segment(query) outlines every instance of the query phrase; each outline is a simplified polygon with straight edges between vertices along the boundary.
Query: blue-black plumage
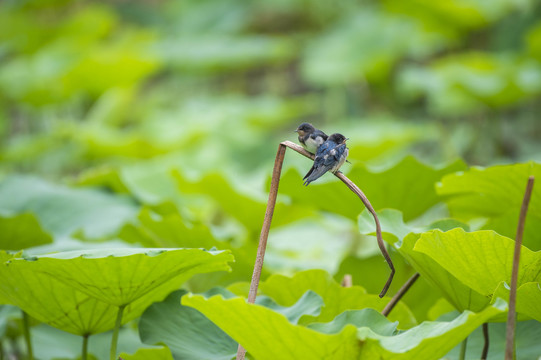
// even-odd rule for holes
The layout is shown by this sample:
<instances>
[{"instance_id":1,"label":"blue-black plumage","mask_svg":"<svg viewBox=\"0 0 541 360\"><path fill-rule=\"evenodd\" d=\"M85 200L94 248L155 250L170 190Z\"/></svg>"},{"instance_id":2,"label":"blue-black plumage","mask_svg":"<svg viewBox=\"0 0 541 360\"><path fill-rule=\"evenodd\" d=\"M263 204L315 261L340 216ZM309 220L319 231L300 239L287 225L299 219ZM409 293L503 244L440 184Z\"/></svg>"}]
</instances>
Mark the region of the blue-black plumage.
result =
<instances>
[{"instance_id":1,"label":"blue-black plumage","mask_svg":"<svg viewBox=\"0 0 541 360\"><path fill-rule=\"evenodd\" d=\"M316 153L318 148L328 139L328 135L327 135L322 131L313 127L310 123L303 123L294 131L298 133L298 139L299 141L305 149L314 154Z\"/></svg>"},{"instance_id":2,"label":"blue-black plumage","mask_svg":"<svg viewBox=\"0 0 541 360\"><path fill-rule=\"evenodd\" d=\"M329 136L327 140L318 148L314 162L312 167L303 179L306 186L320 177L328 171L333 173L337 172L344 162L346 161L349 151L346 145L346 138L342 134L336 133Z\"/></svg>"}]
</instances>

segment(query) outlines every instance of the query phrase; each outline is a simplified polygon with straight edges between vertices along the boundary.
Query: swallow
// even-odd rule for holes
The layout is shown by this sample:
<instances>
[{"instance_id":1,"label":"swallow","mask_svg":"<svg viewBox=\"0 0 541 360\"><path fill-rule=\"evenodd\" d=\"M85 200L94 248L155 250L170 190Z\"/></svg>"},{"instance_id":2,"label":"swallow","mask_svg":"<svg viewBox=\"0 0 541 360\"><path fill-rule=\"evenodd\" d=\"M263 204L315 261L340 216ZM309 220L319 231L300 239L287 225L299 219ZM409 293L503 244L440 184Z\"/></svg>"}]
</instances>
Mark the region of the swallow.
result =
<instances>
[{"instance_id":1,"label":"swallow","mask_svg":"<svg viewBox=\"0 0 541 360\"><path fill-rule=\"evenodd\" d=\"M346 146L347 137L346 139L342 134L336 133L329 136L328 138L318 149L315 157L313 166L303 178L305 187L320 177L328 171L336 173L346 160L349 150Z\"/></svg>"},{"instance_id":2,"label":"swallow","mask_svg":"<svg viewBox=\"0 0 541 360\"><path fill-rule=\"evenodd\" d=\"M313 127L310 123L303 123L294 131L298 133L298 139L304 148L310 152L315 154L320 146L328 139L328 135L327 135L322 131Z\"/></svg>"}]
</instances>

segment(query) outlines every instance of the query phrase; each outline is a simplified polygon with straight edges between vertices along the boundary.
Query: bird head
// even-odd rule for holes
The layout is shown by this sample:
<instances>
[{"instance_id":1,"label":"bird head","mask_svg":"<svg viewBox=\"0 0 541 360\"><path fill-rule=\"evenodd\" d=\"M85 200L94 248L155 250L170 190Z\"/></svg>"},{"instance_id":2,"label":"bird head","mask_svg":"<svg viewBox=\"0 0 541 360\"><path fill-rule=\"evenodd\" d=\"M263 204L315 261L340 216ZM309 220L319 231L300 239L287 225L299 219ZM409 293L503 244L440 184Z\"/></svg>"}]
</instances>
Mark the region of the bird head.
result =
<instances>
[{"instance_id":1,"label":"bird head","mask_svg":"<svg viewBox=\"0 0 541 360\"><path fill-rule=\"evenodd\" d=\"M333 133L335 134L330 135L328 139L328 140L332 141L337 144L345 144L348 139L344 135L337 133Z\"/></svg>"},{"instance_id":2,"label":"bird head","mask_svg":"<svg viewBox=\"0 0 541 360\"><path fill-rule=\"evenodd\" d=\"M296 132L300 135L302 136L303 135L306 133L310 133L314 131L315 129L311 124L307 123L301 123L295 131Z\"/></svg>"}]
</instances>

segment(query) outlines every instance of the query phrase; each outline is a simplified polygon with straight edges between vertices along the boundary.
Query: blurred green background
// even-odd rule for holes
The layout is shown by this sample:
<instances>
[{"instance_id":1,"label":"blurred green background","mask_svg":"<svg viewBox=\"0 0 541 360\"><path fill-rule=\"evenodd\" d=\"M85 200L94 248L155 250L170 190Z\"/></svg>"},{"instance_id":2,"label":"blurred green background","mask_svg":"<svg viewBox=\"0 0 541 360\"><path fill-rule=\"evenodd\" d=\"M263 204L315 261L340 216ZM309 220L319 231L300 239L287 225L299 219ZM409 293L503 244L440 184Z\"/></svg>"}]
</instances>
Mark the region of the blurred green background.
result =
<instances>
[{"instance_id":1,"label":"blurred green background","mask_svg":"<svg viewBox=\"0 0 541 360\"><path fill-rule=\"evenodd\" d=\"M466 165L488 165L541 160L541 3L532 0L454 1L411 0L359 1L280 0L122 1L9 1L0 3L0 160L0 215L7 217L29 212L36 218L32 226L43 231L45 245L30 251L41 252L100 246L199 247L233 248L236 261L233 274L207 275L192 282L193 291L249 279L264 213L269 179L279 141L296 140L295 127L305 120L329 133L340 132L349 137L350 162L342 168L367 194L378 210L389 206L402 211L405 220L425 224L449 214L433 186L445 174L466 169ZM345 272L380 269L367 279L354 275L354 281L377 293L388 273L372 238L360 237L356 218L364 207L329 174L305 189L300 178L311 166L305 158L288 151L266 262L267 270L283 272L322 267L339 279ZM399 272L391 293L414 271L398 258ZM419 311L417 321L427 315ZM25 246L13 244L14 251Z\"/></svg>"},{"instance_id":2,"label":"blurred green background","mask_svg":"<svg viewBox=\"0 0 541 360\"><path fill-rule=\"evenodd\" d=\"M0 102L2 175L14 172L30 173L55 180L77 176L94 167L120 166L167 158L179 162L184 169L197 176L211 171L248 175L269 171L278 141L296 138L292 132L301 121L310 121L330 133L341 131L351 138L351 159L376 162L410 153L433 163L462 157L470 164L481 165L541 158L539 117L541 108L541 5L531 0L465 1L392 0L380 1L237 1L47 1L3 1L0 8Z\"/></svg>"}]
</instances>

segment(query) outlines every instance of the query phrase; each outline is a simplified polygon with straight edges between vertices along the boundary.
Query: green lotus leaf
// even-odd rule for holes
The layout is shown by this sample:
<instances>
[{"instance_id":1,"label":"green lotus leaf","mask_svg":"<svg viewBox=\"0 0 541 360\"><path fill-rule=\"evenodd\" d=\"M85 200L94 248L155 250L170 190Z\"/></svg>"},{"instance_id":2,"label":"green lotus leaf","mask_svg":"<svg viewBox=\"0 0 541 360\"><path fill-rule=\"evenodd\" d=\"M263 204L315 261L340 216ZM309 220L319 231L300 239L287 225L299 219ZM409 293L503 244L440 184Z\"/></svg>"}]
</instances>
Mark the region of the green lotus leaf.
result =
<instances>
[{"instance_id":1,"label":"green lotus leaf","mask_svg":"<svg viewBox=\"0 0 541 360\"><path fill-rule=\"evenodd\" d=\"M311 358L318 359L353 359L358 357L359 351L357 347L356 328L352 325L347 325L339 334L329 335L298 325L291 324L286 317L272 310L259 305L248 304L243 298L234 298L225 300L220 296L216 296L206 299L202 296L188 294L182 298L182 304L197 309L234 339L239 341L253 357L259 360L284 358L284 354L293 359Z\"/></svg>"},{"instance_id":2,"label":"green lotus leaf","mask_svg":"<svg viewBox=\"0 0 541 360\"><path fill-rule=\"evenodd\" d=\"M65 332L61 330L42 324L40 324L31 328L31 336L34 353L39 355L39 360L79 359L82 351L82 345L83 339L79 336ZM157 349L158 347L153 346L142 343L136 330L128 325L119 330L118 347L119 352L130 353L134 353L141 349ZM111 340L111 332L106 332L93 335L88 338L88 359L97 360L108 359Z\"/></svg>"},{"instance_id":3,"label":"green lotus leaf","mask_svg":"<svg viewBox=\"0 0 541 360\"><path fill-rule=\"evenodd\" d=\"M324 305L322 298L314 292L309 290L299 298L297 302L291 306L287 307L276 304L270 297L264 296L259 296L256 300L256 304L264 306L284 315L292 324L297 324L300 318L305 315L310 315L315 316L319 315L321 309Z\"/></svg>"},{"instance_id":4,"label":"green lotus leaf","mask_svg":"<svg viewBox=\"0 0 541 360\"><path fill-rule=\"evenodd\" d=\"M516 352L516 360L526 360L537 359L541 353L541 343L539 340L541 337L541 323L534 320L522 321L516 324L515 344ZM488 325L490 342L487 360L498 360L503 359L505 355L506 337L506 323L490 323ZM485 342L481 327L468 336L466 351L466 359L475 359L480 358ZM444 359L453 360L460 360L460 355L461 345L458 345L444 357Z\"/></svg>"},{"instance_id":5,"label":"green lotus leaf","mask_svg":"<svg viewBox=\"0 0 541 360\"><path fill-rule=\"evenodd\" d=\"M367 327L357 328L350 323L345 325L338 334L326 334L298 325L291 324L284 316L264 307L247 303L243 298L223 299L220 295L206 299L202 296L187 295L182 298L182 305L194 307L246 348L253 357L259 359L275 359L287 354L292 358L354 359L361 358L374 359L407 359L438 358L443 356L470 333L490 318L506 310L505 302L500 300L478 313L464 312L451 322L427 322L393 336L379 335ZM335 331L341 326L337 326L330 330Z\"/></svg>"},{"instance_id":6,"label":"green lotus leaf","mask_svg":"<svg viewBox=\"0 0 541 360\"><path fill-rule=\"evenodd\" d=\"M395 243L400 241L407 235L412 232L421 232L420 227L415 227L405 224L402 212L394 209L384 209L377 212L378 220L379 218L383 239L389 243ZM358 224L360 233L367 235L376 235L376 227L373 216L369 211L365 209L358 215Z\"/></svg>"},{"instance_id":7,"label":"green lotus leaf","mask_svg":"<svg viewBox=\"0 0 541 360\"><path fill-rule=\"evenodd\" d=\"M55 237L66 237L81 229L87 237L96 238L111 234L118 230L122 225L137 214L138 207L133 200L124 196L116 196L94 189L75 189L54 185L36 178L17 176L5 178L0 184L0 208L2 212L16 213L31 212L36 216L43 229Z\"/></svg>"},{"instance_id":8,"label":"green lotus leaf","mask_svg":"<svg viewBox=\"0 0 541 360\"><path fill-rule=\"evenodd\" d=\"M118 308L91 297L69 286L47 274L35 272L28 267L12 267L3 263L0 267L0 296L4 302L18 306L30 315L40 321L67 332L78 335L94 334L112 329ZM126 312L131 312L131 308L127 307Z\"/></svg>"},{"instance_id":9,"label":"green lotus leaf","mask_svg":"<svg viewBox=\"0 0 541 360\"><path fill-rule=\"evenodd\" d=\"M28 213L12 216L0 216L0 231L2 235L0 238L0 249L9 250L18 250L50 243L53 241L50 235L42 229L38 221L34 215Z\"/></svg>"},{"instance_id":10,"label":"green lotus leaf","mask_svg":"<svg viewBox=\"0 0 541 360\"><path fill-rule=\"evenodd\" d=\"M337 283L327 272L320 270L307 270L296 274L291 278L281 275L272 275L266 281L261 283L259 289L262 294L267 295L281 305L290 306L294 303L306 292L310 290L321 296L325 305L318 316L305 315L299 320L299 324L307 324L311 322L325 322L330 321L338 315L347 310L370 308L381 311L389 301L389 297L380 298L375 294L367 294L364 288L357 286L346 288ZM388 317L393 321L399 321L402 328L407 328L416 324L416 320L405 304L399 303Z\"/></svg>"},{"instance_id":11,"label":"green lotus leaf","mask_svg":"<svg viewBox=\"0 0 541 360\"><path fill-rule=\"evenodd\" d=\"M449 297L458 299L463 306L469 302L472 310L483 305L488 301L494 302L497 297L509 298L509 292L502 283L510 281L513 256L515 242L492 231L478 231L469 233L459 228L445 232L437 230L423 233L415 244L413 251L419 257L426 256L439 265L432 267L432 273L425 276L434 276L440 272L447 273L449 277L456 280L448 283L440 282L436 284L447 296L446 298L456 307L456 302L451 301ZM540 282L541 254L534 252L523 246L521 252L521 261L519 265L519 271L518 286ZM529 317L540 318L539 312L535 303L537 296L534 286L529 285L524 288L520 302L517 301L518 320L525 320ZM506 321L506 316L498 316L490 321Z\"/></svg>"},{"instance_id":12,"label":"green lotus leaf","mask_svg":"<svg viewBox=\"0 0 541 360\"><path fill-rule=\"evenodd\" d=\"M516 232L520 209L523 198L528 177L534 175L537 179L541 178L541 164L531 162L529 163L490 167L486 168L472 168L465 172L445 176L437 187L438 194L447 197L446 202L453 217L464 220L468 220L476 218L487 218L488 222L482 228L493 230L502 235L514 239ZM541 250L541 186L534 186L525 225L523 243L527 247L534 251Z\"/></svg>"},{"instance_id":13,"label":"green lotus leaf","mask_svg":"<svg viewBox=\"0 0 541 360\"><path fill-rule=\"evenodd\" d=\"M322 297L310 290L305 293L291 306L282 306L276 303L272 298L263 295L257 296L255 303L264 306L284 315L292 324L297 324L302 315L319 315L321 308L324 305ZM220 295L226 299L232 298L237 296L236 294L224 288L217 287L212 289L211 289L203 294L206 298L216 295Z\"/></svg>"},{"instance_id":14,"label":"green lotus leaf","mask_svg":"<svg viewBox=\"0 0 541 360\"><path fill-rule=\"evenodd\" d=\"M351 324L358 328L363 327L369 327L374 333L385 336L393 336L397 329L398 322L390 322L385 316L373 309L366 308L368 309L356 310L349 310L344 312L333 319L333 321L326 323L311 323L306 327L328 334L335 334L340 332L347 324Z\"/></svg>"},{"instance_id":15,"label":"green lotus leaf","mask_svg":"<svg viewBox=\"0 0 541 360\"><path fill-rule=\"evenodd\" d=\"M454 347L461 342L473 331L483 323L507 310L506 303L500 299L496 303L477 313L466 311L450 322L425 322L409 330L394 336L383 336L377 335L369 328L360 328L358 332L359 339L365 342L359 358L376 359L438 359L442 357Z\"/></svg>"},{"instance_id":16,"label":"green lotus leaf","mask_svg":"<svg viewBox=\"0 0 541 360\"><path fill-rule=\"evenodd\" d=\"M434 186L444 175L466 169L465 164L461 161L457 161L439 169L431 167L420 162L412 156L408 156L392 167L382 171L377 171L358 164L347 173L348 178L355 182L366 195L375 209L391 208L400 209L403 213L406 220L418 217L441 200L436 193ZM339 214L354 220L364 207L358 198L344 184L338 184L336 179L331 182L314 183L308 188L298 187L302 182L302 175L296 169L290 169L282 175L279 193L288 195L295 204L307 204L323 210ZM328 180L332 179L332 175L326 175Z\"/></svg>"},{"instance_id":17,"label":"green lotus leaf","mask_svg":"<svg viewBox=\"0 0 541 360\"><path fill-rule=\"evenodd\" d=\"M375 294L380 292L388 277L389 273L389 268L386 262L382 260L382 255L378 252L377 254L369 257L363 257L349 256L344 259L340 265L339 271L335 274L334 278L338 281L342 279L345 274L352 275L353 285L360 285L366 288L369 293ZM421 322L425 320L435 320L427 315L433 304L442 296L439 290L433 287L421 276L402 298L401 300L411 311L414 315L417 322ZM396 271L393 281L387 295L390 297L394 295L407 280L417 272L402 256L393 251L391 255Z\"/></svg>"},{"instance_id":18,"label":"green lotus leaf","mask_svg":"<svg viewBox=\"0 0 541 360\"><path fill-rule=\"evenodd\" d=\"M408 234L397 249L416 270L434 287L440 289L445 299L460 311L467 310L479 311L490 303L497 286L510 277L510 261L509 256L506 252L510 251L512 256L514 242L491 231L480 231L468 233L461 228L457 228L446 232L435 230L419 234ZM524 261L520 266L523 270L520 279L520 285L525 281L532 281L536 276L538 267L536 254L523 247ZM505 321L505 316L498 316L490 321ZM525 319L525 314L519 314L519 319ZM482 257L475 256L483 253Z\"/></svg>"},{"instance_id":19,"label":"green lotus leaf","mask_svg":"<svg viewBox=\"0 0 541 360\"><path fill-rule=\"evenodd\" d=\"M423 30L422 22L417 19L417 13L413 16L404 16L396 15L391 12L378 11L364 6L362 10L350 9L347 15L334 22L309 43L303 58L302 69L307 80L318 85L335 86L356 81L367 81L371 83L383 83L388 80L393 68L400 59L409 57L419 53L429 54L447 45L450 41L432 27L430 32ZM374 41L369 35L371 29L379 29L378 41ZM354 42L357 46L353 47L346 45ZM404 37L412 41L404 43Z\"/></svg>"},{"instance_id":20,"label":"green lotus leaf","mask_svg":"<svg viewBox=\"0 0 541 360\"><path fill-rule=\"evenodd\" d=\"M25 259L12 259L9 264L11 268L23 267L30 269L34 272L46 274L90 296L115 306L122 306L130 304L144 296L152 295L154 289L160 287L159 293L169 292L177 288L190 277L195 274L216 271L229 271L228 262L233 261L233 257L229 251L208 251L201 249L144 249L128 248L126 249L102 249L83 251L73 251L34 257L29 260ZM168 284L165 288L160 285Z\"/></svg>"},{"instance_id":21,"label":"green lotus leaf","mask_svg":"<svg viewBox=\"0 0 541 360\"><path fill-rule=\"evenodd\" d=\"M177 213L162 215L157 214L147 207L144 207L137 217L138 223L134 224L130 223L125 225L119 235L120 238L130 243L137 243L146 247L169 248L204 248L209 249L221 245L228 245L223 241L218 241L212 234L209 228L200 223L194 224L187 224L183 218Z\"/></svg>"},{"instance_id":22,"label":"green lotus leaf","mask_svg":"<svg viewBox=\"0 0 541 360\"><path fill-rule=\"evenodd\" d=\"M425 279L435 288L440 289L445 299L455 307L459 311L469 310L476 311L480 311L486 307L489 302L489 299L470 288L456 278L429 256L414 250L415 245L421 234L410 233L404 238L397 250L421 275Z\"/></svg>"},{"instance_id":23,"label":"green lotus leaf","mask_svg":"<svg viewBox=\"0 0 541 360\"><path fill-rule=\"evenodd\" d=\"M436 261L424 254L416 250L416 244L422 234L417 233L432 227L438 227L443 229L447 229L451 228L464 233L463 228L469 229L467 225L456 220L452 219L444 219L436 222L426 227L415 227L405 224L402 219L399 212L395 210L389 209L381 211L378 215L380 219L385 239L389 240L398 251L415 270L421 274L421 278L434 288L439 289L446 300L454 306L459 311L469 310L476 311L480 311L486 307L489 303L490 299L470 288L454 276ZM368 221L368 213L362 213L359 218L359 222L361 233L375 235L375 226ZM403 238L402 238L408 231L412 231Z\"/></svg>"},{"instance_id":24,"label":"green lotus leaf","mask_svg":"<svg viewBox=\"0 0 541 360\"><path fill-rule=\"evenodd\" d=\"M15 256L17 256L20 254L11 254L5 251L1 250L0 251L0 270L1 268L2 270L4 265L7 261ZM10 298L9 296L5 296L2 287L3 285L1 280L0 283L0 304L9 304L13 305L13 303Z\"/></svg>"},{"instance_id":25,"label":"green lotus leaf","mask_svg":"<svg viewBox=\"0 0 541 360\"><path fill-rule=\"evenodd\" d=\"M210 36L204 35L200 37L193 34L186 36L177 36L160 44L160 53L167 61L175 67L183 70L204 71L211 73L229 71L241 68L259 67L263 64L275 64L289 60L294 56L295 48L289 39L259 35L251 36L247 34L234 36L221 33ZM176 49L190 49L187 51L180 51Z\"/></svg>"},{"instance_id":26,"label":"green lotus leaf","mask_svg":"<svg viewBox=\"0 0 541 360\"><path fill-rule=\"evenodd\" d=\"M94 334L112 329L119 306L127 305L124 311L123 324L139 316L150 303L162 299L190 276L197 273L213 271L228 270L227 262L233 260L230 252L209 252L198 249L163 250L159 249L119 249L117 250L92 250L84 252L68 252L29 258L11 258L1 266L0 296L4 297L8 303L18 306L38 320L68 332L79 335Z\"/></svg>"},{"instance_id":27,"label":"green lotus leaf","mask_svg":"<svg viewBox=\"0 0 541 360\"><path fill-rule=\"evenodd\" d=\"M392 209L385 209L378 212L378 216L382 229L383 239L392 244L395 248L400 249L403 240L410 232L414 238L415 233L435 229L447 230L457 228L469 229L469 225L454 219L446 218L434 221L429 226L411 225L405 223L400 211ZM353 275L354 279L363 279L360 283L372 292L377 292L386 281L388 272L388 265L381 261L381 255L379 254L367 259L347 258L341 267L340 273L348 272ZM431 286L426 276L421 276L407 293L402 300L412 311L418 321L431 319L428 314L433 304L441 297L441 293L437 291L438 287ZM402 247L402 257L391 255L396 269L395 277L389 291L389 297L416 272L425 273L419 269L419 264L413 265L406 262L403 251L408 247ZM376 228L372 215L365 209L359 216L358 221L360 233L366 235L376 235ZM375 274L368 277L363 275L368 273ZM483 309L481 305L477 310ZM408 262L412 260L410 255Z\"/></svg>"},{"instance_id":28,"label":"green lotus leaf","mask_svg":"<svg viewBox=\"0 0 541 360\"><path fill-rule=\"evenodd\" d=\"M213 323L197 310L180 304L181 297L185 295L186 291L180 290L172 293L163 301L152 305L142 315L139 325L140 336L143 342L150 344L164 343L168 346L176 359L231 359L237 352L237 343ZM285 315L291 323L296 323L302 314L309 314L318 313L323 303L321 297L309 290L297 303L290 307L281 307L274 303L270 298L263 296L257 298L256 303ZM226 298L236 297L233 293L221 288L215 288L204 294L208 296L218 294Z\"/></svg>"},{"instance_id":29,"label":"green lotus leaf","mask_svg":"<svg viewBox=\"0 0 541 360\"><path fill-rule=\"evenodd\" d=\"M423 233L415 245L414 251L426 254L460 281L477 292L485 296L491 296L498 285L503 281L510 283L515 242L492 231L478 231L468 233L461 229L456 229L444 232L438 230ZM541 281L541 253L536 253L523 246L521 250L521 260L519 264L519 272L518 285L528 282Z\"/></svg>"},{"instance_id":30,"label":"green lotus leaf","mask_svg":"<svg viewBox=\"0 0 541 360\"><path fill-rule=\"evenodd\" d=\"M165 347L155 349L139 349L136 353L132 354L121 353L119 357L124 360L146 360L150 359L157 360L173 360L173 357L169 348Z\"/></svg>"},{"instance_id":31,"label":"green lotus leaf","mask_svg":"<svg viewBox=\"0 0 541 360\"><path fill-rule=\"evenodd\" d=\"M245 280L251 277L253 269L253 255L256 251L255 244L251 243L244 244L240 247L234 246L228 241L216 239L208 227L200 223L187 224L177 211L166 214L157 214L145 206L140 213L136 224L125 224L118 237L129 243L136 243L145 247L203 248L208 249L215 248L221 250L229 249L234 252L235 261L231 266L232 272L217 272L198 275L189 280L189 289L194 292L203 292L214 286L225 285L235 281Z\"/></svg>"},{"instance_id":32,"label":"green lotus leaf","mask_svg":"<svg viewBox=\"0 0 541 360\"><path fill-rule=\"evenodd\" d=\"M231 359L236 352L237 343L197 310L180 304L181 297L187 293L183 290L179 290L172 293L161 302L155 303L144 312L139 322L139 331L141 340L148 344L165 344L171 351L175 359Z\"/></svg>"},{"instance_id":33,"label":"green lotus leaf","mask_svg":"<svg viewBox=\"0 0 541 360\"><path fill-rule=\"evenodd\" d=\"M227 214L233 217L240 222L250 230L259 233L266 209L266 198L262 196L259 202L256 197L245 194L238 191L229 183L225 177L219 174L209 174L197 182L191 182L184 178L182 174L178 171L174 171L173 174L181 192L185 194L193 194L195 193L204 194L212 198L223 210ZM287 224L299 219L310 216L313 213L308 209L299 210L297 206L293 206L278 202L275 211L273 219L273 225L276 226Z\"/></svg>"},{"instance_id":34,"label":"green lotus leaf","mask_svg":"<svg viewBox=\"0 0 541 360\"><path fill-rule=\"evenodd\" d=\"M456 219L446 218L440 219L427 226L422 226L406 224L400 211L393 209L384 209L377 212L378 217L381 226L383 239L392 244L402 241L409 233L419 233L433 229L438 229L445 231L457 228L462 228L468 231L470 226ZM367 235L376 235L376 226L372 214L366 209L358 216L358 224L360 233ZM394 245L399 246L399 244Z\"/></svg>"},{"instance_id":35,"label":"green lotus leaf","mask_svg":"<svg viewBox=\"0 0 541 360\"><path fill-rule=\"evenodd\" d=\"M541 290L539 282L527 282L518 287L517 290L516 311L520 314L528 316L540 322L541 322ZM501 282L494 292L493 299L502 298L506 300L509 299L509 293L510 295L509 287L505 282Z\"/></svg>"},{"instance_id":36,"label":"green lotus leaf","mask_svg":"<svg viewBox=\"0 0 541 360\"><path fill-rule=\"evenodd\" d=\"M332 302L337 303L344 293L340 293L346 288L341 287L337 282L336 283L328 273L322 270L313 269L315 270L308 270L296 273L293 277L288 277L283 275L275 274L271 276L265 281L260 284L259 289L261 293L269 296L281 305L289 306L296 302L306 291L311 290L315 292L323 298L328 307L328 302ZM366 294L366 290L359 286L351 288L358 297Z\"/></svg>"}]
</instances>

